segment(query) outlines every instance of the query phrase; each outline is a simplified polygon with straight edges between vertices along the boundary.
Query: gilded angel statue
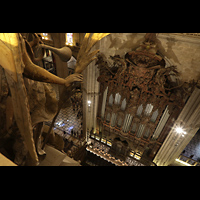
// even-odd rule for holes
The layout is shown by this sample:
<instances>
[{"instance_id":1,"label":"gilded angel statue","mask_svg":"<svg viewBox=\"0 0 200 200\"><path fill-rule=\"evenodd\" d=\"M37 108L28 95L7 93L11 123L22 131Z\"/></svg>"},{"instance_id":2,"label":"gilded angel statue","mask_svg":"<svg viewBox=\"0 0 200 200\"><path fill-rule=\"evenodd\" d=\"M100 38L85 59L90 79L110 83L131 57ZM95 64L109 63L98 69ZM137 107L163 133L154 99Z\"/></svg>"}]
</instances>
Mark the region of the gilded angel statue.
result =
<instances>
[{"instance_id":1,"label":"gilded angel statue","mask_svg":"<svg viewBox=\"0 0 200 200\"><path fill-rule=\"evenodd\" d=\"M21 165L36 165L39 163L37 147L37 142L39 135L34 135L33 129L40 129L42 122L51 119L56 115L62 102L70 98L71 91L73 82L82 82L83 80L82 72L92 61L96 59L95 55L99 52L97 51L90 52L91 48L100 40L110 33L86 33L85 37L77 58L77 64L75 69L75 73L69 76L64 79L52 74L46 70L33 63L35 58L31 53L29 47L38 46L42 48L46 48L36 33L35 38L32 42L28 43L24 37L19 33L0 33L0 152L7 154L10 159ZM47 83L52 83L65 86L65 93L57 103L50 88ZM70 59L70 51L66 55L68 58L64 60L66 61ZM55 107L51 108L49 102L55 104ZM37 96L37 92L42 93ZM43 55L39 58L42 59Z\"/></svg>"}]
</instances>

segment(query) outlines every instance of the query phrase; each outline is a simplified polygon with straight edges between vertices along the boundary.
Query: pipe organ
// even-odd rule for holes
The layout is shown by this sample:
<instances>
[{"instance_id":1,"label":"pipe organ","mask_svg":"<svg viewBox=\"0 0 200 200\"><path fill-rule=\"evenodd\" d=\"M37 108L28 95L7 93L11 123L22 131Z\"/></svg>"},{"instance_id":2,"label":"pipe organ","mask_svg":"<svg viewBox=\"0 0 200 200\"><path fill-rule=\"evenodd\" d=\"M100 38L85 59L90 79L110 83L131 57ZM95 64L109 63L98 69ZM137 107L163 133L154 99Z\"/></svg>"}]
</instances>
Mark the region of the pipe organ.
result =
<instances>
[{"instance_id":1,"label":"pipe organ","mask_svg":"<svg viewBox=\"0 0 200 200\"><path fill-rule=\"evenodd\" d=\"M98 79L97 79L100 84L100 91L99 106L97 116L97 121L99 129L97 133L108 140L112 143L111 151L114 155L125 159L128 155L128 151L140 157L147 157L152 160L161 146L167 136L168 132L166 131L176 119L184 106L185 102L182 100L186 98L187 94L185 93L184 84L180 84L178 77L178 73L175 66L167 66L164 57L161 56L157 50L155 40L148 35L140 46L133 51L127 53L122 57L118 55L110 56L109 61L104 58L103 56L99 55L96 64L101 73ZM126 151L126 154L121 153Z\"/></svg>"}]
</instances>

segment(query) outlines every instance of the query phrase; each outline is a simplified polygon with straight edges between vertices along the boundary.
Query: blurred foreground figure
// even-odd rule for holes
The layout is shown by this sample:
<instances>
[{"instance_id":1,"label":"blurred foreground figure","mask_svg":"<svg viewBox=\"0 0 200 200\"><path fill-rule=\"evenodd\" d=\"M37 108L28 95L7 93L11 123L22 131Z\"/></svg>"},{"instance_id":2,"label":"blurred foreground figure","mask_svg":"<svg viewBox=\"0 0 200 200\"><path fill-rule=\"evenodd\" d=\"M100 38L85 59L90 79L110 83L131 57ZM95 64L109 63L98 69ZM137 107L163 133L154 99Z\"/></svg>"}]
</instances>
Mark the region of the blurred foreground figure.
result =
<instances>
[{"instance_id":1,"label":"blurred foreground figure","mask_svg":"<svg viewBox=\"0 0 200 200\"><path fill-rule=\"evenodd\" d=\"M34 64L33 62L41 60L43 58L43 54L37 58L35 56L32 48L49 48L43 44L39 36L35 33L33 41L29 42L18 33L0 33L0 152L5 154L18 165L38 165L39 163L38 155L42 154L41 149L41 135L43 126L43 122L51 120L55 117L60 105L62 105L63 101L68 101L71 95L72 87L72 82L81 82L84 80L80 73L97 57L93 57L99 52L97 51L90 53L91 49L97 42L108 34L103 33L93 34L87 33L84 40L77 59L77 65L75 70L75 74L73 74L64 79L54 75L42 68ZM71 50L64 47L60 49L54 48L54 52L59 55L61 60L68 61L71 57ZM58 102L57 102L55 93L49 83L59 84L65 86L63 90L63 94Z\"/></svg>"}]
</instances>

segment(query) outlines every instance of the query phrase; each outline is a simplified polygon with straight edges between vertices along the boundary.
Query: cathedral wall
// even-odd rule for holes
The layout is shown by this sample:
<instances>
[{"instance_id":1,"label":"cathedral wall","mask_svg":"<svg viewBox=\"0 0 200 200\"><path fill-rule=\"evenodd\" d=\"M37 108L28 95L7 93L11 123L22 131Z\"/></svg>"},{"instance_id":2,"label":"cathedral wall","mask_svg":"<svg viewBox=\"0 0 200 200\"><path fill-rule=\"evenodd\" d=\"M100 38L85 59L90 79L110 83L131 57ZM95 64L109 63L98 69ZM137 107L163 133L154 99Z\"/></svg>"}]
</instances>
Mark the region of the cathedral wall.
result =
<instances>
[{"instance_id":1,"label":"cathedral wall","mask_svg":"<svg viewBox=\"0 0 200 200\"><path fill-rule=\"evenodd\" d=\"M160 40L159 49L162 54L166 56L176 65L179 72L181 73L181 77L183 81L187 81L187 82L193 79L197 80L200 79L200 66L199 68L200 62L200 42L199 38L193 38L174 35L175 36L166 36L166 34L160 34L160 38L158 35L158 39Z\"/></svg>"}]
</instances>

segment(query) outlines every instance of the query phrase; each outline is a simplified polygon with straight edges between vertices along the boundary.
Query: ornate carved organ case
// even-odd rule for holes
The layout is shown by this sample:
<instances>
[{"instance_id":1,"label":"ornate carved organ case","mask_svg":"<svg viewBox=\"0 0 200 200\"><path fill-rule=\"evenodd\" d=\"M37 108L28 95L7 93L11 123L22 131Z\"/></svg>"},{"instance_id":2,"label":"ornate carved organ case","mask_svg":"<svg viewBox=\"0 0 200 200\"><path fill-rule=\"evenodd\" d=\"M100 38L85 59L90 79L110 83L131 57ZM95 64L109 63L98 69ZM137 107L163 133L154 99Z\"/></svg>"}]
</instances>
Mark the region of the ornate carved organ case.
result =
<instances>
[{"instance_id":1,"label":"ornate carved organ case","mask_svg":"<svg viewBox=\"0 0 200 200\"><path fill-rule=\"evenodd\" d=\"M182 86L179 82L178 73L175 66L170 66L166 67L166 63L164 58L158 54L156 43L156 38L155 34L146 34L144 42L135 50L127 53L122 57L118 55L110 56L110 59L105 59L103 55L99 55L98 60L96 64L100 71L100 75L98 79L100 83L100 95L97 120L99 127L99 134L106 139L111 141L113 154L117 154L124 158L131 152L140 156L144 155L152 159L164 141L170 129L172 123L177 117L184 105L183 99L185 98Z\"/></svg>"}]
</instances>

